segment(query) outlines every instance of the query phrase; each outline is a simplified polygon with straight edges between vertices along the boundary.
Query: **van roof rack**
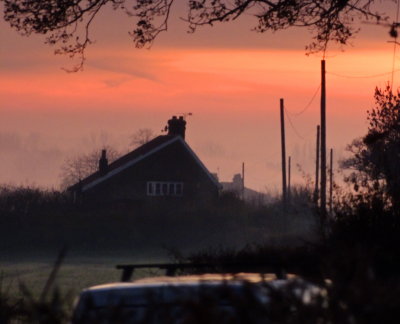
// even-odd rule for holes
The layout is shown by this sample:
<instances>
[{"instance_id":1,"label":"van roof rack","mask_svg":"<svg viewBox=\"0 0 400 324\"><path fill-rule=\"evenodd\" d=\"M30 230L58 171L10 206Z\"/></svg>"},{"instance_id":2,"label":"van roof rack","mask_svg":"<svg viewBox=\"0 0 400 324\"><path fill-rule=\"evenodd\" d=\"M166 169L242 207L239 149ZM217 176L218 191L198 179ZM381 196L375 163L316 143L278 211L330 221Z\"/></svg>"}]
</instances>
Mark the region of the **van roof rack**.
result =
<instances>
[{"instance_id":1,"label":"van roof rack","mask_svg":"<svg viewBox=\"0 0 400 324\"><path fill-rule=\"evenodd\" d=\"M151 264L122 264L116 265L116 269L122 270L121 281L124 282L130 281L135 270L143 268L165 270L165 275L170 276L175 276L178 270L180 271L192 269L196 272L206 273L204 272L231 273L249 272L270 273L274 273L278 279L286 279L286 272L281 266L264 263L153 263Z\"/></svg>"}]
</instances>

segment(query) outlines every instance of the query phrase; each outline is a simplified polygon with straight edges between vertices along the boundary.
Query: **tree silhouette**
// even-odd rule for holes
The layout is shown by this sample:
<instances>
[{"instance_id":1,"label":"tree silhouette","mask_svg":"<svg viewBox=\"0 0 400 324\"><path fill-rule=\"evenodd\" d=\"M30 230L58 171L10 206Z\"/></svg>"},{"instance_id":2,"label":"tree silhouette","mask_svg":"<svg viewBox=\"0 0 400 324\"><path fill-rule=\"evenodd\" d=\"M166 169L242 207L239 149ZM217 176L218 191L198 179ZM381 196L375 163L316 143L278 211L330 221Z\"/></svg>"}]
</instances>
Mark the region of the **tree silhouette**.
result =
<instances>
[{"instance_id":1,"label":"tree silhouette","mask_svg":"<svg viewBox=\"0 0 400 324\"><path fill-rule=\"evenodd\" d=\"M80 56L80 64L76 65L75 70L81 69L85 59L84 53L87 46L92 43L90 36L90 27L97 14L107 5L111 5L114 10L118 10L135 19L133 31L129 33L138 48L151 46L158 34L168 29L168 22L175 0L20 0L4 0L4 18L9 24L23 35L29 35L34 33L47 35L46 42L51 45L59 45L55 53ZM187 15L184 19L190 32L194 32L199 26L232 21L245 14L254 16L255 20L254 30L260 32L282 30L293 26L309 28L313 35L313 41L308 46L308 51L316 51L325 50L328 42L332 41L344 45L356 30L352 23L357 19L369 20L373 19L379 22L383 17L381 13L374 12L371 7L377 0L237 0L233 1L225 0L186 0L187 8Z\"/></svg>"},{"instance_id":2,"label":"tree silhouette","mask_svg":"<svg viewBox=\"0 0 400 324\"><path fill-rule=\"evenodd\" d=\"M77 183L91 174L98 171L99 165L99 161L101 154L102 149L106 149L108 162L110 163L117 159L121 154L113 148L109 146L106 146L101 149L96 149L88 153L77 156L71 158L67 158L61 168L60 179L61 177L61 189L65 189L72 185Z\"/></svg>"},{"instance_id":3,"label":"tree silhouette","mask_svg":"<svg viewBox=\"0 0 400 324\"><path fill-rule=\"evenodd\" d=\"M142 145L148 142L154 138L155 136L154 132L151 129L147 128L140 128L142 129L138 129L131 137L130 145L131 144L134 148Z\"/></svg>"},{"instance_id":4,"label":"tree silhouette","mask_svg":"<svg viewBox=\"0 0 400 324\"><path fill-rule=\"evenodd\" d=\"M354 185L354 189L364 195L369 194L378 195L384 199L385 203L393 207L397 211L399 211L400 205L400 99L400 91L396 94L392 92L392 88L388 85L384 90L376 88L375 93L375 107L368 111L368 116L369 126L367 134L363 137L354 141L348 148L354 154L348 159L342 161L342 166L353 171L347 176L346 180Z\"/></svg>"}]
</instances>

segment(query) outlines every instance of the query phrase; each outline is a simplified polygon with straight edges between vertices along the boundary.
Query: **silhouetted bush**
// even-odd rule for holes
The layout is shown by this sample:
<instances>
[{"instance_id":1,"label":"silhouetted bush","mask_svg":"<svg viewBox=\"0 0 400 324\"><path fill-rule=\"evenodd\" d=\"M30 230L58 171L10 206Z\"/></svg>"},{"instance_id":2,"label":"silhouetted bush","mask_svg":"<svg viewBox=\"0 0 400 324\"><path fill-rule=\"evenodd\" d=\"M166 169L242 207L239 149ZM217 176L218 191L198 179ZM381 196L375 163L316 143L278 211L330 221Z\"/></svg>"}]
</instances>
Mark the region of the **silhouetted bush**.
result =
<instances>
[{"instance_id":1,"label":"silhouetted bush","mask_svg":"<svg viewBox=\"0 0 400 324\"><path fill-rule=\"evenodd\" d=\"M77 251L82 253L120 251L126 252L162 246L188 250L211 246L242 247L248 244L268 241L272 244L282 244L291 240L299 242L298 237L309 235L303 233L312 232L313 215L308 206L293 206L290 213L285 212L279 202L263 206L254 206L244 202L236 197L224 193L218 200L206 203L194 201L173 205L168 201L161 200L157 203L141 204L126 202L115 204L74 204L68 195L61 192L40 190L36 188L16 187L1 187L0 192L0 251L27 253L41 251L55 253L60 247L68 245L71 251Z\"/></svg>"}]
</instances>

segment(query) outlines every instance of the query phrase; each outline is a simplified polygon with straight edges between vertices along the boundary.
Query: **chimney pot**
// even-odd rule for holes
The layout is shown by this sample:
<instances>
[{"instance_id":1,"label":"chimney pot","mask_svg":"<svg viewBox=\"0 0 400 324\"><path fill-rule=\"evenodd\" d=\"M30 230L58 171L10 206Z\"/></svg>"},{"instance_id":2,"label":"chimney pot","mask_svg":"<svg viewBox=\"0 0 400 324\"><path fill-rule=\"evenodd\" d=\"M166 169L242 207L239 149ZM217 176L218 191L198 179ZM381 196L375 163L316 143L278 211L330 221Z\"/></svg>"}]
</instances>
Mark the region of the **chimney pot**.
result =
<instances>
[{"instance_id":1,"label":"chimney pot","mask_svg":"<svg viewBox=\"0 0 400 324\"><path fill-rule=\"evenodd\" d=\"M103 175L105 175L108 171L108 160L106 156L106 151L104 148L101 153L101 156L99 160L99 172Z\"/></svg>"},{"instance_id":2,"label":"chimney pot","mask_svg":"<svg viewBox=\"0 0 400 324\"><path fill-rule=\"evenodd\" d=\"M176 116L173 116L172 119L168 120L168 135L175 136L181 136L184 140L185 138L186 122L183 117L184 116L179 116L179 120Z\"/></svg>"}]
</instances>

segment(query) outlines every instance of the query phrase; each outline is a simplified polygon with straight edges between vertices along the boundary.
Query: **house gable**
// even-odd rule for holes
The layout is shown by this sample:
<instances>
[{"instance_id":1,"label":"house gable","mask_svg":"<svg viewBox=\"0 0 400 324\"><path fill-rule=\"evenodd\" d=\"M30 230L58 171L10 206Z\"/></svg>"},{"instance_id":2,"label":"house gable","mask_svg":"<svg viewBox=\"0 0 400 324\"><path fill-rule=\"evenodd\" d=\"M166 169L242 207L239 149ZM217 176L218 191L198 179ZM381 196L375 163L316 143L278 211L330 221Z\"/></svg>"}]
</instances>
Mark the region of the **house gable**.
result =
<instances>
[{"instance_id":1,"label":"house gable","mask_svg":"<svg viewBox=\"0 0 400 324\"><path fill-rule=\"evenodd\" d=\"M177 140L177 137L175 137L166 142L162 144L161 144L148 152L138 156L117 167L113 169L103 176L98 178L91 182L90 182L82 187L83 192L109 179L126 169L154 154L165 147L169 145Z\"/></svg>"},{"instance_id":2,"label":"house gable","mask_svg":"<svg viewBox=\"0 0 400 324\"><path fill-rule=\"evenodd\" d=\"M85 200L104 201L133 201L161 199L205 199L215 197L222 188L218 181L208 170L181 136L162 135L158 137L116 160L105 168L106 172L100 170L71 187L68 190L79 195Z\"/></svg>"},{"instance_id":3,"label":"house gable","mask_svg":"<svg viewBox=\"0 0 400 324\"><path fill-rule=\"evenodd\" d=\"M81 189L83 193L84 192L109 179L113 177L127 169L132 167L136 164L146 159L167 147L176 142L180 142L188 152L204 173L218 189L222 188L216 178L209 172L205 166L185 141L179 136L176 136L157 146L145 153L131 159L127 161L123 164L119 163L119 159L114 162L118 166L111 169L108 173L93 180L82 185ZM112 164L109 166L112 167ZM120 158L123 159L124 157Z\"/></svg>"}]
</instances>

